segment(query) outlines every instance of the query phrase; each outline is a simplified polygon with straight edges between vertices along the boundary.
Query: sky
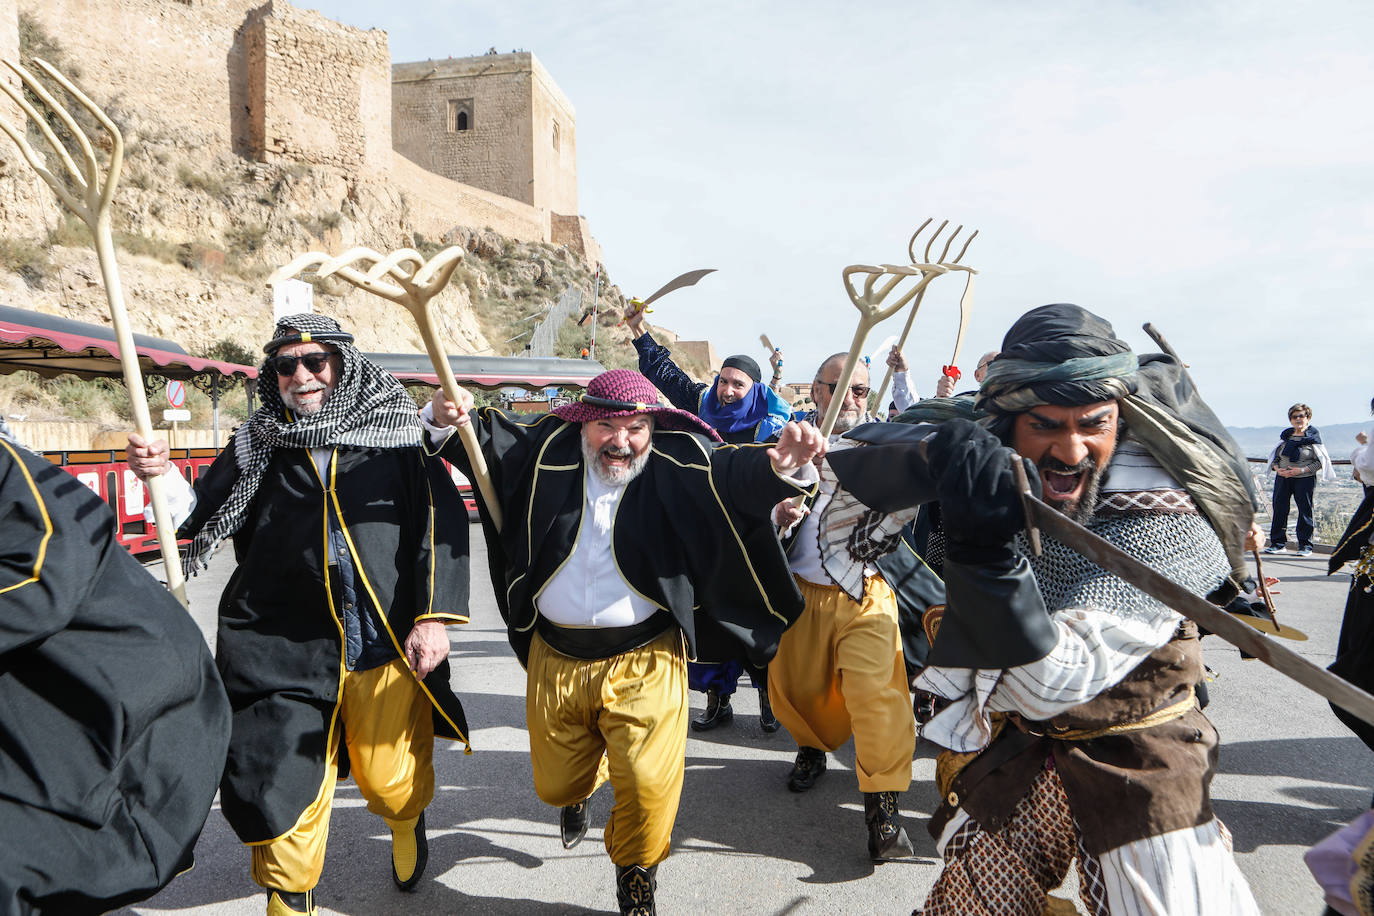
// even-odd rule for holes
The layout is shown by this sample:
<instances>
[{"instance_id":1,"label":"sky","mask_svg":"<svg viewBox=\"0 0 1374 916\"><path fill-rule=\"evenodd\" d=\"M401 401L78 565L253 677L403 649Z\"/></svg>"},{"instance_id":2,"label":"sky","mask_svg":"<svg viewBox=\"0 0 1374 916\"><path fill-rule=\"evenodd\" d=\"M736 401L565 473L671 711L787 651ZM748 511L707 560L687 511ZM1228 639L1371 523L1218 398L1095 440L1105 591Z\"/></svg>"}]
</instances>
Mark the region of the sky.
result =
<instances>
[{"instance_id":1,"label":"sky","mask_svg":"<svg viewBox=\"0 0 1374 916\"><path fill-rule=\"evenodd\" d=\"M980 231L962 262L978 270L961 365L966 376L1020 314L1037 305L1071 301L1104 316L1139 353L1159 350L1140 328L1151 321L1187 363L1203 395L1229 426L1280 426L1295 401L1312 405L1315 425L1368 420L1374 388L1374 96L1374 4L1351 2L927 2L867 3L582 0L578 3L297 0L351 26L385 29L395 62L516 50L532 51L575 106L580 209L601 245L608 274L627 295L646 296L679 273L704 266L718 268L695 287L663 298L650 317L688 339L709 338L720 356L743 351L763 361L762 333L783 350L785 378L808 381L821 359L851 346L859 316L841 282L848 264L908 264L907 241L927 216ZM964 279L947 275L931 282L905 349L918 390L929 395L954 346ZM866 353L902 330L905 311L869 333Z\"/></svg>"}]
</instances>

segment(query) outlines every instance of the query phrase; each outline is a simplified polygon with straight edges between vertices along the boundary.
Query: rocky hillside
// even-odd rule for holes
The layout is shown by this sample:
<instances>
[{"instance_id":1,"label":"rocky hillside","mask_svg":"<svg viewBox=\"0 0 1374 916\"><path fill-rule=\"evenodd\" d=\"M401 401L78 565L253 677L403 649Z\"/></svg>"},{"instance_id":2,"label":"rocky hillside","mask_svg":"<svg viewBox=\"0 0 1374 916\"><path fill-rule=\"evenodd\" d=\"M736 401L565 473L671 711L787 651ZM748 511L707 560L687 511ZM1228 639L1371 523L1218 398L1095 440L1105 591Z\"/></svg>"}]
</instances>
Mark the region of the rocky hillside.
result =
<instances>
[{"instance_id":1,"label":"rocky hillside","mask_svg":"<svg viewBox=\"0 0 1374 916\"><path fill-rule=\"evenodd\" d=\"M440 331L452 353L520 354L523 339L513 340L569 286L582 288L586 305L592 302L592 268L563 247L511 240L482 227L455 225L435 239L419 234L407 195L387 181L351 178L322 166L259 163L228 155L207 156L200 137L160 119L158 112L129 108L118 98L96 99L120 126L125 140L125 161L115 198L114 222L122 282L135 331L175 340L194 355L257 361L258 348L271 330L271 294L264 281L273 269L308 250L337 253L358 245L384 252L411 246L427 257L452 244L466 253L448 289L436 300ZM0 302L95 323L109 324L98 265L84 224L59 210L50 191L33 180L8 148L0 165L0 206L37 216L0 222ZM336 317L355 332L362 350L423 352L424 346L407 311L334 280L316 281L315 310ZM107 409L73 406L70 386L36 385L31 377L0 378L0 410L39 419L83 413L117 424ZM629 365L633 354L618 323L624 297L602 277L598 357L607 365ZM22 52L37 51L80 80L80 63L65 59L60 46L29 23L21 31ZM577 356L592 327L571 322L558 333L558 356ZM44 150L38 130L30 124L30 143Z\"/></svg>"}]
</instances>

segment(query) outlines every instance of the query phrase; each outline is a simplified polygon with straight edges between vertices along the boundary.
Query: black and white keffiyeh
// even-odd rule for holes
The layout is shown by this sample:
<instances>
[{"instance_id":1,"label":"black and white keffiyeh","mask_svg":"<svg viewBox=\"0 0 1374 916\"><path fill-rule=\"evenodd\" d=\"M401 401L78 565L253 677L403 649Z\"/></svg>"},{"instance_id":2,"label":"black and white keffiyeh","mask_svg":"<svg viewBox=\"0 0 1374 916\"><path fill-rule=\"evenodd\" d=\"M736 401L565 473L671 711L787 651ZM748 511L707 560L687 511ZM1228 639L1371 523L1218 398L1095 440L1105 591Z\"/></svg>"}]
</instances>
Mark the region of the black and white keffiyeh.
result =
<instances>
[{"instance_id":1,"label":"black and white keffiyeh","mask_svg":"<svg viewBox=\"0 0 1374 916\"><path fill-rule=\"evenodd\" d=\"M202 571L218 545L242 526L275 449L346 446L394 448L419 446L423 429L414 400L394 377L371 361L347 341L330 340L342 356L343 366L335 388L318 413L299 418L284 405L276 383L276 373L265 359L260 369L259 397L262 404L233 435L239 474L226 500L195 537L183 556L183 568L188 577ZM282 317L275 327L274 340L295 332L338 335L342 330L335 320L314 313Z\"/></svg>"}]
</instances>

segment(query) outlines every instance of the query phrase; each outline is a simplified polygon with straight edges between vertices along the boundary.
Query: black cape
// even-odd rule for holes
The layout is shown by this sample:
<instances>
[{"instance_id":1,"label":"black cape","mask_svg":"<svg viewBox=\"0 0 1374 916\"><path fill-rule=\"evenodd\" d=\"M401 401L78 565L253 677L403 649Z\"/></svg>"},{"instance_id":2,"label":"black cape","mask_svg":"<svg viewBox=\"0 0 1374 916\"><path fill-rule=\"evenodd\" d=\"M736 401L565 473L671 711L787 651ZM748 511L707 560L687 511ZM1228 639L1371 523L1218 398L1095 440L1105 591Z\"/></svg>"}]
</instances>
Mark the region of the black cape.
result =
<instances>
[{"instance_id":1,"label":"black cape","mask_svg":"<svg viewBox=\"0 0 1374 916\"><path fill-rule=\"evenodd\" d=\"M800 614L804 605L769 518L776 503L808 491L774 474L763 445L712 445L704 435L658 428L652 435L652 451L643 472L626 486L615 515L611 546L625 581L655 605L670 612L686 634L691 658L745 657L761 666L773 656L782 633ZM474 423L504 515L504 528L498 535L479 496L479 507L486 535L494 590L517 657L525 664L537 615L533 599L573 549L585 502L581 426L548 413L533 420L484 407ZM443 445L442 455L466 471L471 468L456 434Z\"/></svg>"},{"instance_id":2,"label":"black cape","mask_svg":"<svg viewBox=\"0 0 1374 916\"><path fill-rule=\"evenodd\" d=\"M69 474L0 440L0 822L6 835L0 845L0 913L98 913L148 898L191 864L193 849L214 797L229 738L230 708L204 640L192 617L116 542L114 518L105 503Z\"/></svg>"},{"instance_id":3,"label":"black cape","mask_svg":"<svg viewBox=\"0 0 1374 916\"><path fill-rule=\"evenodd\" d=\"M273 839L290 830L321 788L344 664L341 630L326 588L326 486L307 449L278 449L273 456L242 527L232 536L238 565L221 596L216 657L224 684L234 706L233 734L221 789L223 813L246 844ZM442 463L424 455L420 448L340 447L334 450L332 492L350 542L360 590L369 589L400 658L404 641L415 621L426 618L452 623L467 621L468 571L466 511ZM225 500L239 472L232 444L196 484L197 506L178 536L193 536ZM462 709L449 684L449 666L446 660L421 683L435 705L435 734L467 743L467 726Z\"/></svg>"},{"instance_id":4,"label":"black cape","mask_svg":"<svg viewBox=\"0 0 1374 916\"><path fill-rule=\"evenodd\" d=\"M1374 594L1365 590L1374 587L1374 582L1361 574L1352 578L1341 626L1335 660L1327 669L1366 691L1374 691ZM1374 525L1374 489L1366 488L1366 494L1330 557L1328 574L1333 574L1345 564L1357 558L1368 543ZM1374 750L1374 727L1334 704L1330 704L1335 715L1369 747Z\"/></svg>"}]
</instances>

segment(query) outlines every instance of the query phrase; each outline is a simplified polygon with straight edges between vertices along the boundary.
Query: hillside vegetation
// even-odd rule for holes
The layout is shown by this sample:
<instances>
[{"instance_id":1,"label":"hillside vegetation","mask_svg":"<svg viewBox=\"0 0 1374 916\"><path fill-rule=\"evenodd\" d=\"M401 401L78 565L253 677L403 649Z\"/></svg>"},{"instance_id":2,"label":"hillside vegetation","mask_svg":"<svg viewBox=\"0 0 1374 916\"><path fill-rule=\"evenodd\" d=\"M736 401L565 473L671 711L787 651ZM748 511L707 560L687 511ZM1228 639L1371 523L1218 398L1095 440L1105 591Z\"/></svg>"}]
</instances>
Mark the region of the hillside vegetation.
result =
<instances>
[{"instance_id":1,"label":"hillside vegetation","mask_svg":"<svg viewBox=\"0 0 1374 916\"><path fill-rule=\"evenodd\" d=\"M585 309L593 302L593 268L561 246L505 238L485 227L455 224L438 239L416 232L408 196L386 181L352 178L332 169L296 163L260 163L225 154L211 156L194 133L159 119L157 112L128 107L120 98L96 99L121 128L126 148L123 172L115 197L114 227L123 286L135 331L176 341L191 354L256 364L271 329L271 295L264 281L273 270L304 251L340 252L361 245L384 253L408 246L429 257L451 244L463 248L465 256L450 285L435 301L440 331L451 353L522 354L527 332L568 286L582 289ZM44 188L47 230L40 236L13 235L0 225L0 302L101 325L109 325L104 289L86 226L57 208L54 197ZM120 383L42 382L27 372L0 377L0 412L30 419L83 418L112 427L128 426L127 408ZM315 311L336 317L356 334L360 349L387 352L424 352L422 340L407 311L335 280L311 281L315 287ZM599 294L598 360L607 366L632 365L634 353L618 323L624 299L603 273ZM40 54L79 81L82 68L30 19L21 16L21 57ZM589 340L591 321L559 328L555 356L576 357ZM209 398L193 391L188 401L197 421L208 415ZM247 399L229 393L221 406L232 414L247 410ZM30 143L44 150L37 126L29 125ZM8 156L2 173L16 167Z\"/></svg>"}]
</instances>

